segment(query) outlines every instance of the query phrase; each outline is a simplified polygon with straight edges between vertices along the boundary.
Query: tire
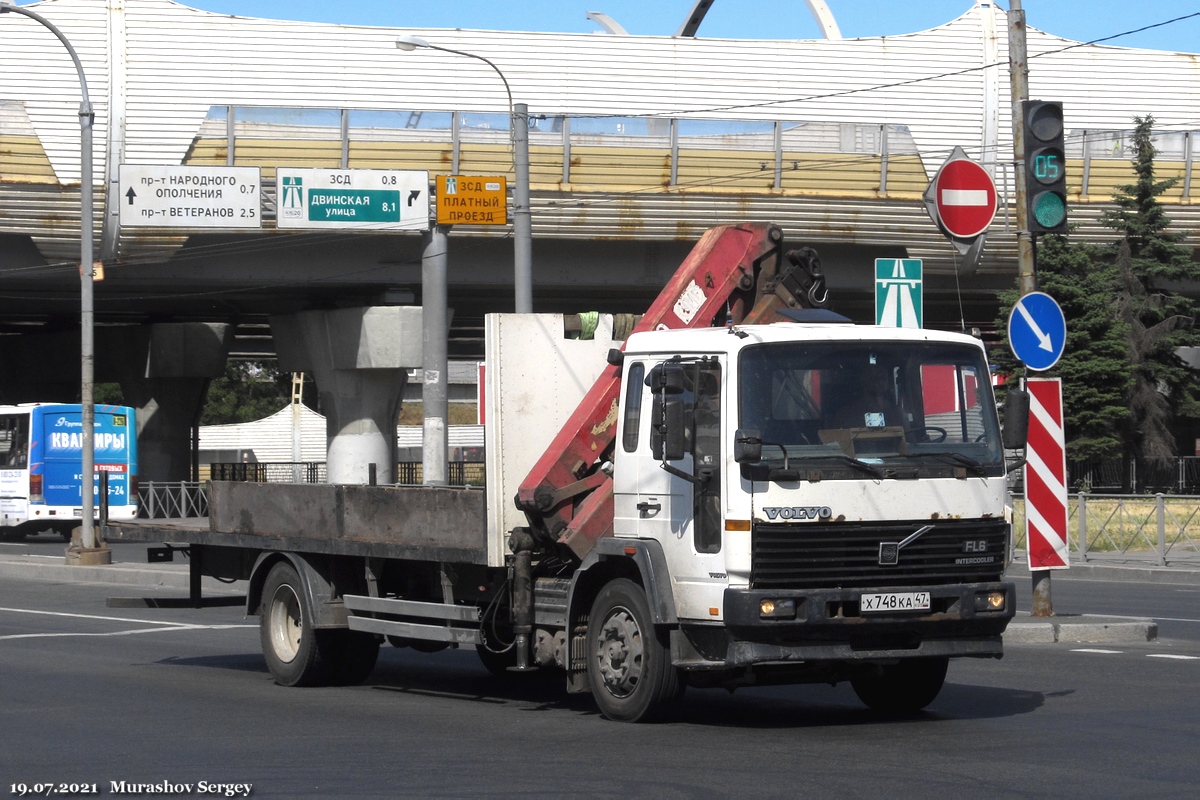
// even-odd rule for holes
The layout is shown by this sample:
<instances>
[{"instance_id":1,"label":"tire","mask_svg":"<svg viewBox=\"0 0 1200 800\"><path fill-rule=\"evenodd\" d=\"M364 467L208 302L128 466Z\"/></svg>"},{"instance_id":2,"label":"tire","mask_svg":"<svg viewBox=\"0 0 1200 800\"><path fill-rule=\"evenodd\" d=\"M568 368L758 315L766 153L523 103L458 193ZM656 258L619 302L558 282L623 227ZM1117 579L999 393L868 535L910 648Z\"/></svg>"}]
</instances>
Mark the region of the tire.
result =
<instances>
[{"instance_id":1,"label":"tire","mask_svg":"<svg viewBox=\"0 0 1200 800\"><path fill-rule=\"evenodd\" d=\"M338 648L332 682L343 686L358 685L367 679L373 671L377 662L380 646L380 639L374 634L358 631L332 631L341 635L336 637L336 644Z\"/></svg>"},{"instance_id":2,"label":"tire","mask_svg":"<svg viewBox=\"0 0 1200 800\"><path fill-rule=\"evenodd\" d=\"M285 686L314 686L328 684L337 666L337 660L334 656L337 649L336 635L344 631L317 631L312 626L313 615L306 592L294 567L286 561L281 561L272 567L264 584L260 612L260 642L269 670L277 684Z\"/></svg>"},{"instance_id":3,"label":"tire","mask_svg":"<svg viewBox=\"0 0 1200 800\"><path fill-rule=\"evenodd\" d=\"M862 702L873 710L889 714L909 714L922 710L936 698L944 683L948 666L948 657L906 659L890 665L883 666L881 673L857 676L851 679L851 685Z\"/></svg>"},{"instance_id":4,"label":"tire","mask_svg":"<svg viewBox=\"0 0 1200 800\"><path fill-rule=\"evenodd\" d=\"M588 678L594 698L602 714L613 721L647 722L664 717L681 695L684 687L677 669L670 664L670 649L662 635L655 629L644 590L637 584L626 579L617 579L603 587L592 606L587 633Z\"/></svg>"}]
</instances>

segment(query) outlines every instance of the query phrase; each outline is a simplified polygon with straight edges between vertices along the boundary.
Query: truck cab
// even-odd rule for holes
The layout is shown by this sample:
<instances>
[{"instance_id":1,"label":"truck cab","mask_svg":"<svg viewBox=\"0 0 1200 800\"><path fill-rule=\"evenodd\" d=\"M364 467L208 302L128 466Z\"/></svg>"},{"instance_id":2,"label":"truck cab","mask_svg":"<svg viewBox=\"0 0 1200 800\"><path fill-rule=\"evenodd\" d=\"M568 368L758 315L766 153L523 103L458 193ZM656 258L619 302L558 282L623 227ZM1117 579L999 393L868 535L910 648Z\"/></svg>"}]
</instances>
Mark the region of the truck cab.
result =
<instances>
[{"instance_id":1,"label":"truck cab","mask_svg":"<svg viewBox=\"0 0 1200 800\"><path fill-rule=\"evenodd\" d=\"M778 323L717 328L636 333L627 342L622 363L621 409L613 462L614 538L654 542L661 550L678 627L672 635L672 664L688 671L688 682L716 685L851 678L870 695L871 679L920 666L917 682L940 687L948 656L1000 657L1002 632L1014 612L1014 587L1000 581L1009 554L1004 448L984 350L979 340L960 334L845 324Z\"/></svg>"}]
</instances>

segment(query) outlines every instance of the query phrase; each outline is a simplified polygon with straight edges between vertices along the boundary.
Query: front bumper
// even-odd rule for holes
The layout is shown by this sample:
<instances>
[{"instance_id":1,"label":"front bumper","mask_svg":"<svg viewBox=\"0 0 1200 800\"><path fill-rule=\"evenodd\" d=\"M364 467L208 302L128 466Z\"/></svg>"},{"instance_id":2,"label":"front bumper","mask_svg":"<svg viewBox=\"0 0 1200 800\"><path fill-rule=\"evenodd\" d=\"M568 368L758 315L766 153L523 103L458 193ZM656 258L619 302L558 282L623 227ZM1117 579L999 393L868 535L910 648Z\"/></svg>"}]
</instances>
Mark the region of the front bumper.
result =
<instances>
[{"instance_id":1,"label":"front bumper","mask_svg":"<svg viewBox=\"0 0 1200 800\"><path fill-rule=\"evenodd\" d=\"M724 598L725 625L682 625L675 639L673 658L675 665L685 669L724 669L773 664L796 664L804 662L855 661L918 657L998 657L1002 655L1002 634L1015 612L1015 586L1011 583L989 582L964 584L890 587L873 587L869 589L770 590L725 589ZM861 595L880 592L929 592L930 610L915 612L862 612ZM796 612L794 619L762 618L759 604L765 599L794 601ZM1001 591L1006 598L1002 611L977 610L976 597Z\"/></svg>"}]
</instances>

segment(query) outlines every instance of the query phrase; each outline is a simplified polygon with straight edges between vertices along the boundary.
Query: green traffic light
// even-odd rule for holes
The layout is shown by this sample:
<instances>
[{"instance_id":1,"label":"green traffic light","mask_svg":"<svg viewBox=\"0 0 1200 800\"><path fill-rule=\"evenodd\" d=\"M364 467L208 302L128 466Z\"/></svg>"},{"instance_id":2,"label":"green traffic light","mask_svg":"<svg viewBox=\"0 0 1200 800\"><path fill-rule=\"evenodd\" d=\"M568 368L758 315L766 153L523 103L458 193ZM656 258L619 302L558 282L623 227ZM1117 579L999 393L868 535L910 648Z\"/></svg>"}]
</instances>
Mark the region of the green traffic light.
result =
<instances>
[{"instance_id":1,"label":"green traffic light","mask_svg":"<svg viewBox=\"0 0 1200 800\"><path fill-rule=\"evenodd\" d=\"M1037 224L1044 228L1054 228L1059 226L1065 221L1066 213L1066 202L1063 196L1054 192L1047 191L1040 194L1036 197L1034 205L1034 214Z\"/></svg>"}]
</instances>

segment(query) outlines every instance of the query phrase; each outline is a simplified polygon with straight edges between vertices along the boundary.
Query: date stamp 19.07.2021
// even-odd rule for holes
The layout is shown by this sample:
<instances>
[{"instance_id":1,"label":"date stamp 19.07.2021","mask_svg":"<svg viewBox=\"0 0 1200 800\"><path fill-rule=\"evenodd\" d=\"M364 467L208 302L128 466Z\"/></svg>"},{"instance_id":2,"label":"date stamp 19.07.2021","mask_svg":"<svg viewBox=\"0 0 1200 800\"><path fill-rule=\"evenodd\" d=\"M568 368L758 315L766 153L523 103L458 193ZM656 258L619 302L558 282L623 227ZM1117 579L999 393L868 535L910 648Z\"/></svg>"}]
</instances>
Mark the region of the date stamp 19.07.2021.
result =
<instances>
[{"instance_id":1,"label":"date stamp 19.07.2021","mask_svg":"<svg viewBox=\"0 0 1200 800\"><path fill-rule=\"evenodd\" d=\"M204 781L192 783L164 781L145 783L125 781L109 781L105 783L67 782L10 783L10 794L15 797L41 797L97 795L130 796L210 795L220 797L249 797L253 791L253 784L248 782L236 783L223 783Z\"/></svg>"}]
</instances>

